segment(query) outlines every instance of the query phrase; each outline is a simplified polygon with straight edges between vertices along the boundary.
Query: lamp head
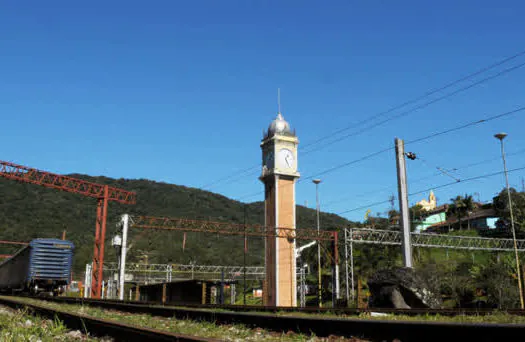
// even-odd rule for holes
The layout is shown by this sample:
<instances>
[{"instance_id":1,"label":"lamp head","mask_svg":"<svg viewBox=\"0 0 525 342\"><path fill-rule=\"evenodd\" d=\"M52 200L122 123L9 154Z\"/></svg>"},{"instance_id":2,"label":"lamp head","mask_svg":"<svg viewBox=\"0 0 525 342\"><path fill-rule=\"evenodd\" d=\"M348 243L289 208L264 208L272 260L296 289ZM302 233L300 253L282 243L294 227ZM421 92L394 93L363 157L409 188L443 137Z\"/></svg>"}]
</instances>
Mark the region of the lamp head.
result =
<instances>
[{"instance_id":1,"label":"lamp head","mask_svg":"<svg viewBox=\"0 0 525 342\"><path fill-rule=\"evenodd\" d=\"M498 133L493 136L501 141L507 136L507 134L503 132L499 133Z\"/></svg>"},{"instance_id":2,"label":"lamp head","mask_svg":"<svg viewBox=\"0 0 525 342\"><path fill-rule=\"evenodd\" d=\"M313 181L312 179L313 183L317 184L321 183L321 180L319 179L313 179Z\"/></svg>"}]
</instances>

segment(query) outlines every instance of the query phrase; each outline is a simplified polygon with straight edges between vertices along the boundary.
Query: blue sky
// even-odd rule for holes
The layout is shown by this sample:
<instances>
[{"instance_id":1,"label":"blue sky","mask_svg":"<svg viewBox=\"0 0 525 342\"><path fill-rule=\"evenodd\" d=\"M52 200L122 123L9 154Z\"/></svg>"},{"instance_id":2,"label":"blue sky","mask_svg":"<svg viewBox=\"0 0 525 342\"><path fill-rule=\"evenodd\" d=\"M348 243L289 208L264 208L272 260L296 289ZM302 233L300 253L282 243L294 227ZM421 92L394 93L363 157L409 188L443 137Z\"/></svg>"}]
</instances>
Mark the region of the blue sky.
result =
<instances>
[{"instance_id":1,"label":"blue sky","mask_svg":"<svg viewBox=\"0 0 525 342\"><path fill-rule=\"evenodd\" d=\"M0 7L0 120L3 141L0 159L59 173L81 173L128 178L144 178L198 188L261 162L259 143L263 132L277 112L276 89L281 87L282 113L297 131L302 146L356 123L525 49L523 13L525 6L521 1L403 1L395 2L377 1L133 1L89 2L53 1L1 2ZM401 118L328 146L324 140L312 154L299 153L300 170L304 178L393 145L395 136L410 140L525 105L523 89L525 66ZM495 157L493 161L455 172L457 178L466 178L502 170L498 142L491 136L500 130L509 133L506 148L510 154L525 149L525 112L406 147L425 159L408 162L409 193L452 181L431 167L452 169ZM393 151L322 176L321 197L323 209L336 213L384 200L396 192L395 161ZM436 190L440 204L457 194L471 193L484 202L491 199L504 185L503 175ZM263 200L262 189L256 173L215 184L210 190L246 201ZM307 180L297 184L297 202L313 207L315 198L314 184ZM524 56L426 100L430 100L525 61ZM508 157L509 169L525 166L525 152ZM510 174L511 184L520 188L524 170ZM362 220L366 209L345 214L349 219ZM373 213L386 211L390 205L370 207ZM420 194L410 199L411 203L422 198ZM362 129L357 125L344 133ZM434 175L422 181L409 182Z\"/></svg>"}]
</instances>

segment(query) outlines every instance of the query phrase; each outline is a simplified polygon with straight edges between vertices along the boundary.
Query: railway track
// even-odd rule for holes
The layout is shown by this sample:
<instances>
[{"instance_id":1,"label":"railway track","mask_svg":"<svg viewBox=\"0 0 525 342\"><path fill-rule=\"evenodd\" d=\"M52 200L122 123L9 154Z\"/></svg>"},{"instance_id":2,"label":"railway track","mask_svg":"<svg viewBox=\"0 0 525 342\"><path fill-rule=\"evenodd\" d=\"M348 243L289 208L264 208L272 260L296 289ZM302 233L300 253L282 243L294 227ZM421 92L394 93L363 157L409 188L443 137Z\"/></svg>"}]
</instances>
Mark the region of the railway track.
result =
<instances>
[{"instance_id":1,"label":"railway track","mask_svg":"<svg viewBox=\"0 0 525 342\"><path fill-rule=\"evenodd\" d=\"M132 302L126 302L57 297L48 300L65 303L89 305L107 309L133 313L149 314L153 316L172 317L179 319L214 322L218 324L241 324L251 327L256 327L285 333L289 331L306 334L314 334L320 337L336 336L353 337L360 337L377 341L391 341L397 338L403 342L412 341L442 341L447 340L474 341L509 341L525 333L525 324L450 323L446 322L378 320L355 319L345 318L327 318L316 316L278 315L266 313L229 312L213 310L213 308L205 308L172 307Z\"/></svg>"},{"instance_id":2,"label":"railway track","mask_svg":"<svg viewBox=\"0 0 525 342\"><path fill-rule=\"evenodd\" d=\"M438 315L451 317L460 315L469 316L477 316L490 315L496 313L506 313L512 315L525 316L525 310L518 309L504 310L504 311L492 309L426 309L422 308L406 309L380 308L366 309L348 308L342 307L338 308L322 307L324 308L314 307L306 307L302 308L294 307L274 307L254 306L232 305L218 305L208 304L204 305L190 304L176 304L171 306L194 308L199 309L218 309L242 312L267 312L271 313L288 312L297 312L307 314L327 314L351 316L356 316L369 313L382 313L386 314L411 316L426 315L434 316ZM151 302L126 302L130 303L154 305L159 305L159 303Z\"/></svg>"},{"instance_id":3,"label":"railway track","mask_svg":"<svg viewBox=\"0 0 525 342\"><path fill-rule=\"evenodd\" d=\"M177 341L221 341L216 339L198 337L173 333L120 323L113 321L96 318L81 314L72 313L50 308L45 306L23 302L13 297L8 298L0 296L0 304L15 309L27 309L31 312L40 316L52 319L58 318L68 328L72 330L79 330L83 332L87 332L91 335L99 337L109 337L116 341L152 341L156 342Z\"/></svg>"},{"instance_id":4,"label":"railway track","mask_svg":"<svg viewBox=\"0 0 525 342\"><path fill-rule=\"evenodd\" d=\"M504 313L519 316L525 316L525 310L517 309L509 309L504 311L492 309L471 309L467 308L459 309L420 309L416 308L412 309L376 308L370 309L361 309L341 307L337 308L325 307L321 308L317 307L306 307L302 308L296 307L273 307L250 305L221 305L207 304L203 305L199 304L187 303L167 304L163 305L157 302L132 301L108 300L104 300L104 302L122 303L144 305L156 306L160 305L168 307L184 307L198 309L216 309L240 312L262 312L273 313L290 312L306 314L327 314L351 316L356 316L373 312L395 315L417 316L422 315L433 316L438 315L451 317L460 315L469 316L477 316L490 315L496 313ZM51 300L66 302L84 303L87 304L100 302L100 300L87 299L72 297L56 297Z\"/></svg>"}]
</instances>

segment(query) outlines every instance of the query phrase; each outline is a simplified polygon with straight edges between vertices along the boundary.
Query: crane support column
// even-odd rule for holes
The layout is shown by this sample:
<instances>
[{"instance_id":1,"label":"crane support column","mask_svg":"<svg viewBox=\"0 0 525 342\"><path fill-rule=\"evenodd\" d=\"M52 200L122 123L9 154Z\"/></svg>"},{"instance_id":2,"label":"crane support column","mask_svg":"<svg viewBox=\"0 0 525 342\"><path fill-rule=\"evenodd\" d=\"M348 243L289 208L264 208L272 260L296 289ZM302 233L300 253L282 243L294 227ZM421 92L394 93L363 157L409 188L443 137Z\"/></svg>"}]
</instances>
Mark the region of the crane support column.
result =
<instances>
[{"instance_id":1,"label":"crane support column","mask_svg":"<svg viewBox=\"0 0 525 342\"><path fill-rule=\"evenodd\" d=\"M106 226L108 203L108 186L104 185L104 197L97 199L97 211L96 226L92 272L92 298L100 298L101 295L103 276L104 248L105 240Z\"/></svg>"}]
</instances>

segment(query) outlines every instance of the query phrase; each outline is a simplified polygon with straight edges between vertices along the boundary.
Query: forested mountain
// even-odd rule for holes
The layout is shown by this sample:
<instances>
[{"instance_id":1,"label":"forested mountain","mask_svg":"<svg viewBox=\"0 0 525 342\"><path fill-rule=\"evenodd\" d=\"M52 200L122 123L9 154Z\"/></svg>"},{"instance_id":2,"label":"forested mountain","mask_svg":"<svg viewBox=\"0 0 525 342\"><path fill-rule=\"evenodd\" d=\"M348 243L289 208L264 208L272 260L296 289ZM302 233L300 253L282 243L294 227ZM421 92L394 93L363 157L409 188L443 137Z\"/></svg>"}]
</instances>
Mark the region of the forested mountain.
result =
<instances>
[{"instance_id":1,"label":"forested mountain","mask_svg":"<svg viewBox=\"0 0 525 342\"><path fill-rule=\"evenodd\" d=\"M76 244L74 267L75 272L83 272L86 263L92 259L96 211L96 200L35 185L18 183L0 178L0 239L8 240L25 241L40 237L51 237L60 238L64 229L67 233L67 238ZM129 206L113 203L109 204L106 244L106 261L115 260L115 252L112 247L110 241L117 231L116 224L121 214L180 217L239 223L244 222L245 204L217 194L193 188L141 179L139 180L115 179L74 174L73 177L126 189L137 193L137 205ZM239 265L243 263L243 237L196 233L188 233L183 251L183 234L179 232L159 231L144 232L132 229L130 233L131 248L129 257L132 262L147 254L149 263L187 263L192 261L198 264ZM264 243L262 238L249 237L247 264L262 264ZM354 224L334 214L321 213L321 229L338 229ZM297 206L297 228L315 228L315 210ZM262 202L255 202L246 205L246 222L260 224L264 223ZM0 254L10 254L16 251L16 247L0 245Z\"/></svg>"}]
</instances>

